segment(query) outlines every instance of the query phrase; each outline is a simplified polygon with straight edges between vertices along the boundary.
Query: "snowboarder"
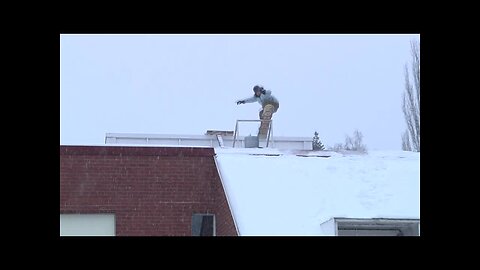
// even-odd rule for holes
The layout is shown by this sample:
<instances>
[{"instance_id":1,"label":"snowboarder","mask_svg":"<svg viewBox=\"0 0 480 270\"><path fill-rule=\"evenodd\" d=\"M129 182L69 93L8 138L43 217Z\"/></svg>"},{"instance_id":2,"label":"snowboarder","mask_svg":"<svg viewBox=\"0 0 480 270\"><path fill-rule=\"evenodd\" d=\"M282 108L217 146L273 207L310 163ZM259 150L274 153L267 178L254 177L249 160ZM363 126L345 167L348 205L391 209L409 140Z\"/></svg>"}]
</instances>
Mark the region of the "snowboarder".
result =
<instances>
[{"instance_id":1,"label":"snowboarder","mask_svg":"<svg viewBox=\"0 0 480 270\"><path fill-rule=\"evenodd\" d=\"M277 99L272 95L270 90L266 90L261 86L257 85L253 86L254 96L249 98L237 101L237 105L241 104L257 102L262 105L262 109L259 113L259 119L261 120L265 118L266 117L268 118L279 109L279 103ZM265 112L266 115L264 115L264 110L265 110L267 105L272 105L273 107L273 111L268 110L268 112ZM267 109L271 108L271 106L268 106Z\"/></svg>"}]
</instances>

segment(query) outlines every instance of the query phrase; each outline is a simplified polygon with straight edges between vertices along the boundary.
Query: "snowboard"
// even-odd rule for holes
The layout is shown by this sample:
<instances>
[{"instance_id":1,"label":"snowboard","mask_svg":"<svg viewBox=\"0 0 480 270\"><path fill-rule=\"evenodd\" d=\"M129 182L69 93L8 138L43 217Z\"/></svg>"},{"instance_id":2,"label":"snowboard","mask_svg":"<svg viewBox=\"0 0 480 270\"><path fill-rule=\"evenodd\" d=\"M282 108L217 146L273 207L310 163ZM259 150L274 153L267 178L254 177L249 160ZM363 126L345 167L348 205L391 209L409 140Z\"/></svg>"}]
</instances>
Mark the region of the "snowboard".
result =
<instances>
[{"instance_id":1,"label":"snowboard","mask_svg":"<svg viewBox=\"0 0 480 270\"><path fill-rule=\"evenodd\" d=\"M270 120L268 121L262 121L259 128L258 136L260 139L264 139L267 137L269 129L270 129L272 115L273 115L274 106L270 104L267 104L263 109L263 113L261 117L261 120Z\"/></svg>"}]
</instances>

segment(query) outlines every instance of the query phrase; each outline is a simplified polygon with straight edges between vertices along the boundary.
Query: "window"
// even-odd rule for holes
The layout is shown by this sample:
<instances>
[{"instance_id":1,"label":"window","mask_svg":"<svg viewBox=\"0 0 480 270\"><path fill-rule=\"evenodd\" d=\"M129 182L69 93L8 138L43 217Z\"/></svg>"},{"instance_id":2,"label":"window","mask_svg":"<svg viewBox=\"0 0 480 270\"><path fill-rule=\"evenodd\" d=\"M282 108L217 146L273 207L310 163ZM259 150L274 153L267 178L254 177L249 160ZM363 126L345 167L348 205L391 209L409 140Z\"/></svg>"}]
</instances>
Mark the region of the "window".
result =
<instances>
[{"instance_id":1,"label":"window","mask_svg":"<svg viewBox=\"0 0 480 270\"><path fill-rule=\"evenodd\" d=\"M420 224L420 219L399 219L377 218L370 219L344 218L334 218L320 225L327 235L346 236L419 236L420 232L419 228Z\"/></svg>"},{"instance_id":2,"label":"window","mask_svg":"<svg viewBox=\"0 0 480 270\"><path fill-rule=\"evenodd\" d=\"M192 219L192 236L215 236L215 216L212 214L193 214Z\"/></svg>"},{"instance_id":3,"label":"window","mask_svg":"<svg viewBox=\"0 0 480 270\"><path fill-rule=\"evenodd\" d=\"M115 214L60 214L60 236L115 236Z\"/></svg>"},{"instance_id":4,"label":"window","mask_svg":"<svg viewBox=\"0 0 480 270\"><path fill-rule=\"evenodd\" d=\"M338 236L403 236L402 230L401 229L397 229L391 228L392 229L372 228L339 228L338 232Z\"/></svg>"}]
</instances>

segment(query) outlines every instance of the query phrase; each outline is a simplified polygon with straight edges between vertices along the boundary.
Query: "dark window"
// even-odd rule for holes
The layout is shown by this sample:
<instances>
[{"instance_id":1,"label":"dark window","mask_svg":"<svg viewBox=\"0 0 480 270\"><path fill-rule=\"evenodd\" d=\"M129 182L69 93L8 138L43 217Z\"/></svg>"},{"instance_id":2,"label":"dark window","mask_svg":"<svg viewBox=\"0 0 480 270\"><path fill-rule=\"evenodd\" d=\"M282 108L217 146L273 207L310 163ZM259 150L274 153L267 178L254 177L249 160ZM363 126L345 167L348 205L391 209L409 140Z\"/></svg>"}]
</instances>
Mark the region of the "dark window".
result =
<instances>
[{"instance_id":1,"label":"dark window","mask_svg":"<svg viewBox=\"0 0 480 270\"><path fill-rule=\"evenodd\" d=\"M338 236L403 236L403 232L399 229L382 229L378 228L370 229L360 229L354 228L348 229L343 229L339 228L338 231Z\"/></svg>"},{"instance_id":2,"label":"dark window","mask_svg":"<svg viewBox=\"0 0 480 270\"><path fill-rule=\"evenodd\" d=\"M214 222L215 222L213 214L193 214L192 219L192 236L214 236L215 234L215 226Z\"/></svg>"},{"instance_id":3,"label":"dark window","mask_svg":"<svg viewBox=\"0 0 480 270\"><path fill-rule=\"evenodd\" d=\"M389 219L385 218L361 219L335 218L335 221L337 225L337 235L340 236L420 236L419 228L420 224L420 219Z\"/></svg>"}]
</instances>

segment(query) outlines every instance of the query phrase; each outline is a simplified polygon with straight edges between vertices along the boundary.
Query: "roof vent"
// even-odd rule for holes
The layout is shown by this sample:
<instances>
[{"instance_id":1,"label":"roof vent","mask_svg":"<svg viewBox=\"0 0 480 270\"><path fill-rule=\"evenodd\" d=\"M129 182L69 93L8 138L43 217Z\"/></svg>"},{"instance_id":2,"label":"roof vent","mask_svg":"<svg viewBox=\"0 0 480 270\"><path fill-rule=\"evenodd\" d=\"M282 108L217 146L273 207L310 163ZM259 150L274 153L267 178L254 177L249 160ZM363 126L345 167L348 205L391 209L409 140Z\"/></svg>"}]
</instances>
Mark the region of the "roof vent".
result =
<instances>
[{"instance_id":1,"label":"roof vent","mask_svg":"<svg viewBox=\"0 0 480 270\"><path fill-rule=\"evenodd\" d=\"M259 140L258 136L253 136L249 135L251 136L246 136L244 139L245 148L258 148L259 146Z\"/></svg>"}]
</instances>

